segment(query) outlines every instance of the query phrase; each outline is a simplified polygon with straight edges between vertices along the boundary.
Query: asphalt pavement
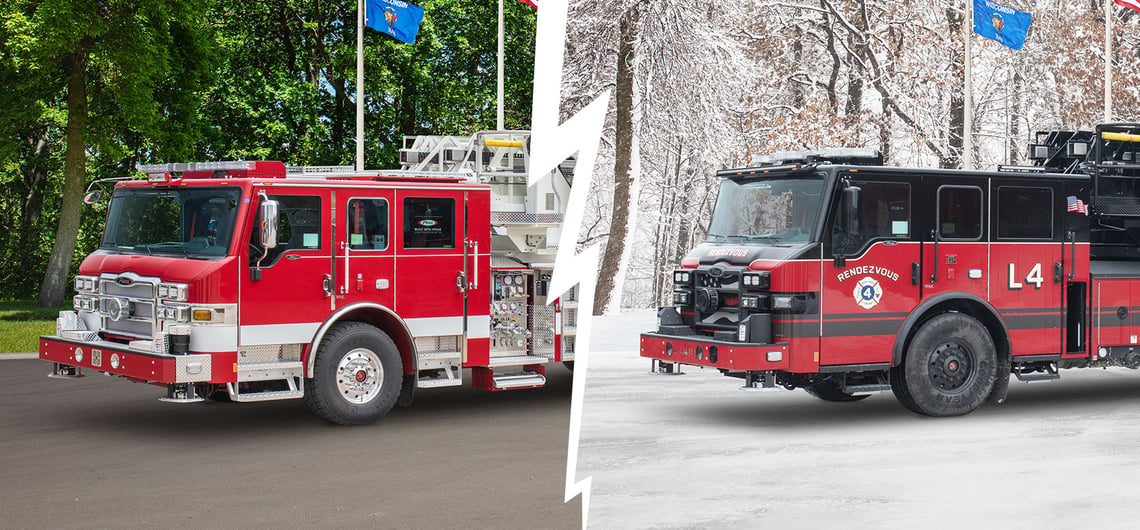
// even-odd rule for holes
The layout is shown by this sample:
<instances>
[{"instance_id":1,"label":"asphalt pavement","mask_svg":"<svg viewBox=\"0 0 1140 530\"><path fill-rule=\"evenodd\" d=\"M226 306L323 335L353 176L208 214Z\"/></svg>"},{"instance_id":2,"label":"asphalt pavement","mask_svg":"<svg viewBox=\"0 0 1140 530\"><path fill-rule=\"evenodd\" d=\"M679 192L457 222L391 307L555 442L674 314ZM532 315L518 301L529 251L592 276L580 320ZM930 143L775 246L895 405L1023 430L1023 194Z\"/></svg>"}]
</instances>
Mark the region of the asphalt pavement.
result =
<instances>
[{"instance_id":1,"label":"asphalt pavement","mask_svg":"<svg viewBox=\"0 0 1140 530\"><path fill-rule=\"evenodd\" d=\"M360 427L333 426L310 414L300 400L257 403L222 403L170 404L157 401L164 389L97 374L78 380L47 379L49 364L36 360L5 360L0 355L0 528L224 527L273 528L304 526L375 528L581 528L580 500L563 503L571 373L560 364L548 365L548 385L542 389L492 392L463 388L419 390L412 408L398 408L376 424Z\"/></svg>"}]
</instances>

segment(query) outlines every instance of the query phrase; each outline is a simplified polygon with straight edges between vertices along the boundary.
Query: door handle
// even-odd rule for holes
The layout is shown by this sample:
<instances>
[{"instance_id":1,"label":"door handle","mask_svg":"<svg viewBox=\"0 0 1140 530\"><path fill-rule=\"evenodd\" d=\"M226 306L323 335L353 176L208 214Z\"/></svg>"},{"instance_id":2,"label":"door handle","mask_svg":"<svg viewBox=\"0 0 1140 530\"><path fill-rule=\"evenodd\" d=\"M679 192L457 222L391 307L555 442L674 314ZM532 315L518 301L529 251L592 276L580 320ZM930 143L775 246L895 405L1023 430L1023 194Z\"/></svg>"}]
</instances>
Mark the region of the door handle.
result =
<instances>
[{"instance_id":1,"label":"door handle","mask_svg":"<svg viewBox=\"0 0 1140 530\"><path fill-rule=\"evenodd\" d=\"M921 271L919 263L915 262L912 262L911 267L912 285L916 286L920 284L921 276Z\"/></svg>"},{"instance_id":2,"label":"door handle","mask_svg":"<svg viewBox=\"0 0 1140 530\"><path fill-rule=\"evenodd\" d=\"M457 292L465 292L467 288L465 273L461 271L457 272L456 281Z\"/></svg>"},{"instance_id":3,"label":"door handle","mask_svg":"<svg viewBox=\"0 0 1140 530\"><path fill-rule=\"evenodd\" d=\"M333 296L333 279L331 275L325 274L322 281L322 287L324 291L326 297Z\"/></svg>"},{"instance_id":4,"label":"door handle","mask_svg":"<svg viewBox=\"0 0 1140 530\"><path fill-rule=\"evenodd\" d=\"M1063 264L1059 261L1055 261L1054 266L1054 283L1061 283L1064 279Z\"/></svg>"},{"instance_id":5,"label":"door handle","mask_svg":"<svg viewBox=\"0 0 1140 530\"><path fill-rule=\"evenodd\" d=\"M930 234L934 244L933 254L933 264L932 271L930 275L930 284L937 282L938 276L939 259L938 248L938 235L936 230L932 230Z\"/></svg>"}]
</instances>

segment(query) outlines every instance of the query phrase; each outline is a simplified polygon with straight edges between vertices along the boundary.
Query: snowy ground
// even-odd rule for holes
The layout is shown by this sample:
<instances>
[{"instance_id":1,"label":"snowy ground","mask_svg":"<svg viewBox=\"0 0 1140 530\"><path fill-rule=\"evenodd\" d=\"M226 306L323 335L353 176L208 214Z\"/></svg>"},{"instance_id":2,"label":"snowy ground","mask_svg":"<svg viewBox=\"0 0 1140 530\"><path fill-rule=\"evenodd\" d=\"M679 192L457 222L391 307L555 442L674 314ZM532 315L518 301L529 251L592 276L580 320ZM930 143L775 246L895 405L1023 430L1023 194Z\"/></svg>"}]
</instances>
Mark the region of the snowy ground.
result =
<instances>
[{"instance_id":1,"label":"snowy ground","mask_svg":"<svg viewBox=\"0 0 1140 530\"><path fill-rule=\"evenodd\" d=\"M923 418L906 411L888 391L857 403L825 403L802 392L741 392L739 381L710 370L687 368L684 376L649 375L649 361L637 357L637 333L655 326L652 312L636 312L595 319L583 417L578 477L594 477L589 526L596 528L664 527L865 528L998 528L1007 529L1129 527L1140 514L1140 372L1123 369L1063 371L1061 381L1029 385L1013 381L1006 404L985 406L969 416L943 419Z\"/></svg>"}]
</instances>

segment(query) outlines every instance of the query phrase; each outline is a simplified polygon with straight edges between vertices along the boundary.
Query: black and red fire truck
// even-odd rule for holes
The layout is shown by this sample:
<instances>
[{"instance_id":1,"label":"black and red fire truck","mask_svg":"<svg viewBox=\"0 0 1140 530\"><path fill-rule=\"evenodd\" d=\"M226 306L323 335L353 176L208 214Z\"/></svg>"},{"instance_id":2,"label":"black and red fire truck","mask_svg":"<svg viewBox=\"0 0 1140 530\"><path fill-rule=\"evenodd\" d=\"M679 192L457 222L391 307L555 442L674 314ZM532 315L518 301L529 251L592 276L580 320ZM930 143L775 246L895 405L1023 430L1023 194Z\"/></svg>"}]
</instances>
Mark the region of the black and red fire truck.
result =
<instances>
[{"instance_id":1,"label":"black and red fire truck","mask_svg":"<svg viewBox=\"0 0 1140 530\"><path fill-rule=\"evenodd\" d=\"M1059 368L1140 366L1140 226L1140 124L1102 124L1093 131L1040 132L1028 151L1032 166L1002 167L993 172L883 167L877 151L835 150L779 154L750 168L719 171L722 182L705 242L690 252L673 273L673 306L660 309L658 331L641 334L640 351L660 373L677 373L681 365L705 366L744 380L746 388L802 388L822 400L842 402L863 399L871 392L890 389L905 407L922 415L949 416L969 413L986 401L1004 401L1011 375L1024 382L1059 379Z\"/></svg>"},{"instance_id":2,"label":"black and red fire truck","mask_svg":"<svg viewBox=\"0 0 1140 530\"><path fill-rule=\"evenodd\" d=\"M471 137L406 137L401 170L356 172L350 167L288 167L279 162L253 161L148 165L137 168L148 177L116 184L100 248L84 260L75 279L74 310L60 313L56 335L41 337L39 358L53 363L53 377L79 377L88 369L166 387L165 401L194 402L209 398L242 402L302 398L316 414L334 423L370 423L387 413L395 403L410 404L415 389L462 385L466 367L476 388L494 390L542 387L547 362L572 362L576 309L573 294L556 301L547 292L560 223L569 194L573 162L563 163L535 186L527 187L529 133L483 132Z\"/></svg>"}]
</instances>

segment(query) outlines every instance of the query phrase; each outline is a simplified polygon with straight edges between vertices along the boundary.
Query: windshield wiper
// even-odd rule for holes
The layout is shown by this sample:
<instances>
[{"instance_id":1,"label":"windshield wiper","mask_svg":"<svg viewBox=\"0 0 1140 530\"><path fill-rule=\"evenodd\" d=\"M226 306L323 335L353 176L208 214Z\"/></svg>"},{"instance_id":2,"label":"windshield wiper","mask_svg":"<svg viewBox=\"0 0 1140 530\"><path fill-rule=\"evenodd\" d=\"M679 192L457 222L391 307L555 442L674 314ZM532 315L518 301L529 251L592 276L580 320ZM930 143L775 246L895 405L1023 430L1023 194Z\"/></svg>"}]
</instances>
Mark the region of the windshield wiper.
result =
<instances>
[{"instance_id":1,"label":"windshield wiper","mask_svg":"<svg viewBox=\"0 0 1140 530\"><path fill-rule=\"evenodd\" d=\"M186 258L190 258L190 255L182 245L181 243L168 242L158 243L152 245L165 247L173 246L179 250ZM151 245L146 245L149 254L149 248Z\"/></svg>"}]
</instances>

